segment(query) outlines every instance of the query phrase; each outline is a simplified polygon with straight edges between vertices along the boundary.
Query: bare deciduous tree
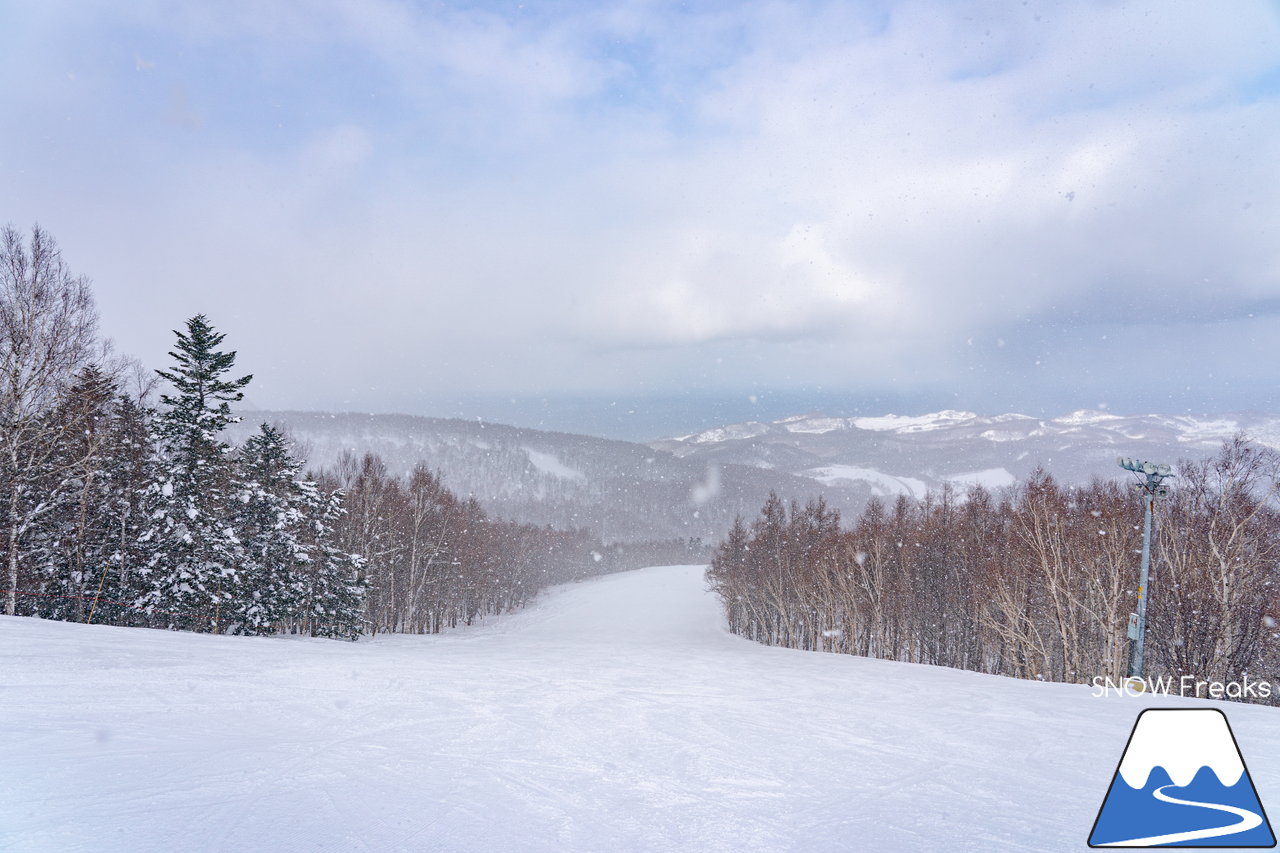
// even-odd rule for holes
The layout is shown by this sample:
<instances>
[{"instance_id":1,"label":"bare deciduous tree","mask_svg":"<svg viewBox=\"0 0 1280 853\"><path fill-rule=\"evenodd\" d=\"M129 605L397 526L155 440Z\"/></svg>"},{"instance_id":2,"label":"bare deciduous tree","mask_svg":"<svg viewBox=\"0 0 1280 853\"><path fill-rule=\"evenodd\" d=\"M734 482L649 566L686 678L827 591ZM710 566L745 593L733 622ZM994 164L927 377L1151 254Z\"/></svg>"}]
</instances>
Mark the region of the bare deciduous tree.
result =
<instances>
[{"instance_id":1,"label":"bare deciduous tree","mask_svg":"<svg viewBox=\"0 0 1280 853\"><path fill-rule=\"evenodd\" d=\"M801 508L771 497L750 527L739 521L715 555L707 579L722 598L731 631L764 643L859 654L1047 680L1082 682L1098 675L1121 679L1127 672L1126 616L1135 607L1141 509L1122 484L1097 480L1085 486L1064 486L1041 470L997 497L976 486L960 499L949 488L918 501L900 496L890 509L874 500L850 530L841 530L818 501ZM1172 499L1160 503L1149 638L1151 674L1184 675L1224 682L1274 669L1280 661L1280 633L1276 632L1280 572L1280 456L1237 437L1210 461L1182 464Z\"/></svg>"},{"instance_id":2,"label":"bare deciduous tree","mask_svg":"<svg viewBox=\"0 0 1280 853\"><path fill-rule=\"evenodd\" d=\"M33 228L28 242L12 225L0 231L0 459L5 495L4 513L7 586L5 613L15 614L24 535L34 520L56 503L69 484L78 461L59 457L58 432L68 426L50 417L80 368L88 363L94 348L98 321L87 278L71 274L51 236L38 226Z\"/></svg>"}]
</instances>

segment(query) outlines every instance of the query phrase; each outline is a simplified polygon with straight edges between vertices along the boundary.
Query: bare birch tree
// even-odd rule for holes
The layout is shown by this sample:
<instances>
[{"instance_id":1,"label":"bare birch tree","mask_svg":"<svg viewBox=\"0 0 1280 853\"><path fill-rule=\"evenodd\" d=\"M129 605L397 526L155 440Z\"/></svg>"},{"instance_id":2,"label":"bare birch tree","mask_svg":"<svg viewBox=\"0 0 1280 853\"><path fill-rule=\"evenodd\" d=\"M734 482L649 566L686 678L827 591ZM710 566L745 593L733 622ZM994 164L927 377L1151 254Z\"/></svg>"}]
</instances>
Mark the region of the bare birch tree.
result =
<instances>
[{"instance_id":1,"label":"bare birch tree","mask_svg":"<svg viewBox=\"0 0 1280 853\"><path fill-rule=\"evenodd\" d=\"M97 331L97 317L87 278L70 273L52 237L38 226L33 228L28 242L13 226L0 230L0 462L4 491L4 543L7 574L6 614L13 615L16 611L24 535L36 519L55 505L70 484L77 461L59 457L59 422L49 417L77 373L90 359Z\"/></svg>"},{"instance_id":2,"label":"bare birch tree","mask_svg":"<svg viewBox=\"0 0 1280 853\"><path fill-rule=\"evenodd\" d=\"M750 527L739 519L707 570L710 586L722 596L730 629L755 641L798 648L848 652L911 662L939 664L1027 678L1079 682L1101 676L1119 680L1127 669L1126 615L1135 607L1140 529L1132 496L1119 483L1096 480L1085 486L1063 486L1042 470L995 498L984 489L971 488L961 502L950 489L914 500L901 495L890 508L873 500L851 528L844 531L818 500L801 509L772 495ZM1280 592L1280 455L1239 438L1227 443L1215 460L1181 464L1173 498L1160 506L1150 640L1154 673L1201 677L1224 682L1274 669L1280 656Z\"/></svg>"}]
</instances>

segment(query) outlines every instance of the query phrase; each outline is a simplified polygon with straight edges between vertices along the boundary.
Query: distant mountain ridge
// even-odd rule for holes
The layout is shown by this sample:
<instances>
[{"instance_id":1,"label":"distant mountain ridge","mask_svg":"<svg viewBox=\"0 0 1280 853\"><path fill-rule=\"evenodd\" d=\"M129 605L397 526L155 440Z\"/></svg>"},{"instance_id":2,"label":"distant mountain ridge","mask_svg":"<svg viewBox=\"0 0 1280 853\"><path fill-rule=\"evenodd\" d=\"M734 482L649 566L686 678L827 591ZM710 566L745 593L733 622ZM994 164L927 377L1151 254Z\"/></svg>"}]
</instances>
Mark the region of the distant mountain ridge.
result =
<instances>
[{"instance_id":1,"label":"distant mountain ridge","mask_svg":"<svg viewBox=\"0 0 1280 853\"><path fill-rule=\"evenodd\" d=\"M1115 457L1122 454L1169 462L1211 455L1226 440L1242 431L1261 444L1280 448L1280 417L1252 412L1214 416L1120 415L1094 410L1081 410L1050 419L1012 413L984 417L972 412L948 410L924 415L833 418L820 415L801 415L770 422L748 422L658 441L651 445L687 459L699 459L777 469L825 483L862 483L874 494L906 493L917 496L944 483L979 483L991 487L1006 486L1041 466L1066 482L1083 482L1094 476L1116 477Z\"/></svg>"},{"instance_id":2,"label":"distant mountain ridge","mask_svg":"<svg viewBox=\"0 0 1280 853\"><path fill-rule=\"evenodd\" d=\"M1280 417L1255 413L1236 413L1213 417L1171 416L1156 414L1122 416L1103 411L1086 409L1047 419L1017 413L983 416L967 411L945 410L918 416L889 415L870 417L831 418L820 414L791 416L770 422L748 422L720 427L658 442L709 443L734 439L741 440L781 434L805 434L818 435L844 431L864 431L902 435L931 432L943 432L973 435L997 442L1053 434L1066 434L1088 429L1130 440L1141 440L1147 436L1133 434L1134 429L1159 433L1183 443L1205 440L1220 441L1240 431L1248 432L1256 439L1272 446L1280 446Z\"/></svg>"},{"instance_id":3,"label":"distant mountain ridge","mask_svg":"<svg viewBox=\"0 0 1280 853\"><path fill-rule=\"evenodd\" d=\"M607 541L680 538L720 539L737 514L753 518L770 491L802 502L820 494L846 515L857 514L871 497L921 496L947 482L1002 487L1043 466L1062 481L1083 482L1094 476L1121 476L1114 457L1126 454L1166 462L1212 455L1223 441L1241 430L1268 446L1280 447L1280 416L1247 413L1205 417L1153 415L1122 416L1088 409L1049 419L1017 414L981 416L971 412L945 411L924 415L835 418L814 414L728 425L646 444L467 420L409 416L254 410L243 412L246 421L232 428L232 440L243 441L262 421L286 425L315 467L333 466L344 452L380 454L393 473L406 473L420 462L439 472L452 490L478 498L495 516L542 525L587 528Z\"/></svg>"},{"instance_id":4,"label":"distant mountain ridge","mask_svg":"<svg viewBox=\"0 0 1280 853\"><path fill-rule=\"evenodd\" d=\"M333 466L344 452L379 454L392 473L404 474L420 463L440 472L447 486L462 495L474 495L492 515L521 522L565 528L588 528L607 542L698 538L710 542L718 540L738 513L753 514L773 490L803 498L813 483L778 471L684 459L643 444L475 421L411 416L255 411L232 430L231 439L241 442L263 422L283 424L299 443L313 468Z\"/></svg>"}]
</instances>

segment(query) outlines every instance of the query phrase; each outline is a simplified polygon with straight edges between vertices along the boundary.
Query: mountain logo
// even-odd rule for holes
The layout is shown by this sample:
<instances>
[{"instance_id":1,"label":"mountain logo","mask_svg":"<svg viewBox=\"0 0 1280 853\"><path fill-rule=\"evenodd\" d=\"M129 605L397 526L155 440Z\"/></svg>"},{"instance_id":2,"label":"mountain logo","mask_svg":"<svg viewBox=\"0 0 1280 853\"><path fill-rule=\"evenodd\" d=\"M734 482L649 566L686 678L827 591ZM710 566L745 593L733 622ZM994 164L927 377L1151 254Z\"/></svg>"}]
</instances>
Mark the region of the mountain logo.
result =
<instances>
[{"instance_id":1,"label":"mountain logo","mask_svg":"<svg viewBox=\"0 0 1280 853\"><path fill-rule=\"evenodd\" d=\"M1273 848L1277 842L1225 715L1217 709L1146 709L1139 714L1090 835L1088 845L1095 848L1192 847Z\"/></svg>"}]
</instances>

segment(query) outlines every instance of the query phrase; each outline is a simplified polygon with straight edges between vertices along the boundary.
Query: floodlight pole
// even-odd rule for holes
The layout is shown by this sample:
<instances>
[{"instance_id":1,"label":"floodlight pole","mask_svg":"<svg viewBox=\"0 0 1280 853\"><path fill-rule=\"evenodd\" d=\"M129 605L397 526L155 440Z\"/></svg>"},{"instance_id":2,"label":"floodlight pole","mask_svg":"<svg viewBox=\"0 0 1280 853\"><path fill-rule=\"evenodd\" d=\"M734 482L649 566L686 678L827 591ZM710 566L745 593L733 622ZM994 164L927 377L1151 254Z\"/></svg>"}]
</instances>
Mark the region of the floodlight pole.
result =
<instances>
[{"instance_id":1,"label":"floodlight pole","mask_svg":"<svg viewBox=\"0 0 1280 853\"><path fill-rule=\"evenodd\" d=\"M1168 465L1158 464L1122 457L1117 461L1121 467L1143 476L1145 480L1133 484L1133 488L1143 496L1145 510L1140 574L1135 624L1131 624L1129 636L1133 640L1129 675L1130 679L1142 679L1145 667L1145 641L1149 597L1151 540L1153 522L1154 502L1157 497L1166 497L1169 491L1161 483L1167 477L1173 476Z\"/></svg>"},{"instance_id":2,"label":"floodlight pole","mask_svg":"<svg viewBox=\"0 0 1280 853\"><path fill-rule=\"evenodd\" d=\"M1136 637L1132 650L1132 658L1129 676L1133 678L1142 678L1145 664L1145 636L1146 632L1151 541L1154 500L1154 494L1144 489L1144 502L1145 510L1139 587L1138 588Z\"/></svg>"}]
</instances>

